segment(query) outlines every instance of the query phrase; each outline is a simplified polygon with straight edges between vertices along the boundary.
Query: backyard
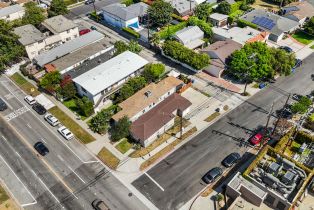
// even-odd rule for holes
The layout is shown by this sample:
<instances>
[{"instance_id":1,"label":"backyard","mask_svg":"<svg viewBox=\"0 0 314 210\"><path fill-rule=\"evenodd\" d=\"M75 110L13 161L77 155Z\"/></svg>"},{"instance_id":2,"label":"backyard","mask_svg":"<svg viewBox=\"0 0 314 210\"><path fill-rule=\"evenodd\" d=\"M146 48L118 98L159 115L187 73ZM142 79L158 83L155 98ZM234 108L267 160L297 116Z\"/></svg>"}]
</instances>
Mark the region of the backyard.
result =
<instances>
[{"instance_id":1,"label":"backyard","mask_svg":"<svg viewBox=\"0 0 314 210\"><path fill-rule=\"evenodd\" d=\"M300 31L296 32L296 33L292 35L292 37L301 43L307 45L314 41L314 37L302 31Z\"/></svg>"},{"instance_id":2,"label":"backyard","mask_svg":"<svg viewBox=\"0 0 314 210\"><path fill-rule=\"evenodd\" d=\"M254 4L252 6L253 8L258 9L263 9L277 11L279 10L279 6L275 4L273 4L273 3L266 0L256 0Z\"/></svg>"}]
</instances>

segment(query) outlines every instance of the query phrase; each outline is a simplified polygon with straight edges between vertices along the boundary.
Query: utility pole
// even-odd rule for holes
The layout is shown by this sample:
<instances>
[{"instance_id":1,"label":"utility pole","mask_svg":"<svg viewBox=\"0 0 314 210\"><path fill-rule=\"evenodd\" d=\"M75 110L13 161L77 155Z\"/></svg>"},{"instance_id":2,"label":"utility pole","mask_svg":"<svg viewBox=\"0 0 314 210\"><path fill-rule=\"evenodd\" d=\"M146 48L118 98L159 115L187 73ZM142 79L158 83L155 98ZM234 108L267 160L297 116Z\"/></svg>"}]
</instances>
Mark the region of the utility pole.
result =
<instances>
[{"instance_id":1,"label":"utility pole","mask_svg":"<svg viewBox=\"0 0 314 210\"><path fill-rule=\"evenodd\" d=\"M150 17L148 12L147 17L147 27L148 31L147 29L148 33L147 31L148 38L148 42L150 43Z\"/></svg>"},{"instance_id":2,"label":"utility pole","mask_svg":"<svg viewBox=\"0 0 314 210\"><path fill-rule=\"evenodd\" d=\"M267 121L264 129L264 133L262 139L260 147L262 148L265 144L265 139L269 137L267 134L269 122L272 114L273 110L274 103L273 102L270 110L268 114Z\"/></svg>"},{"instance_id":3,"label":"utility pole","mask_svg":"<svg viewBox=\"0 0 314 210\"><path fill-rule=\"evenodd\" d=\"M95 0L92 0L92 2L95 14L97 15L95 3Z\"/></svg>"},{"instance_id":4,"label":"utility pole","mask_svg":"<svg viewBox=\"0 0 314 210\"><path fill-rule=\"evenodd\" d=\"M184 117L180 116L180 140L182 138L183 126L183 118ZM180 110L177 111L180 113ZM183 116L183 113L182 114Z\"/></svg>"},{"instance_id":5,"label":"utility pole","mask_svg":"<svg viewBox=\"0 0 314 210\"><path fill-rule=\"evenodd\" d=\"M274 134L280 120L282 116L282 114L284 110L287 105L291 95L290 92L285 103L283 106L283 107L280 113L276 122L273 130L272 135Z\"/></svg>"}]
</instances>

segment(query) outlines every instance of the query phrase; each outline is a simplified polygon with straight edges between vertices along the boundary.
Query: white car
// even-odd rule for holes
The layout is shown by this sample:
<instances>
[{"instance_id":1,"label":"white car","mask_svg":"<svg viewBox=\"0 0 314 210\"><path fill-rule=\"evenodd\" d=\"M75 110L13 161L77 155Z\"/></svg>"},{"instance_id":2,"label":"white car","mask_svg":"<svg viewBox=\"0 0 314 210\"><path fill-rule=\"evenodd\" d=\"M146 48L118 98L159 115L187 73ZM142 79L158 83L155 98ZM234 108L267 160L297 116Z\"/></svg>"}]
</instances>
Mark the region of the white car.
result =
<instances>
[{"instance_id":1,"label":"white car","mask_svg":"<svg viewBox=\"0 0 314 210\"><path fill-rule=\"evenodd\" d=\"M44 116L45 119L49 124L53 126L57 126L59 123L60 125L60 123L57 118L52 115L52 114L49 113Z\"/></svg>"},{"instance_id":2,"label":"white car","mask_svg":"<svg viewBox=\"0 0 314 210\"><path fill-rule=\"evenodd\" d=\"M60 126L62 127L58 128L58 132L67 140L69 140L73 138L75 136L64 126Z\"/></svg>"},{"instance_id":3,"label":"white car","mask_svg":"<svg viewBox=\"0 0 314 210\"><path fill-rule=\"evenodd\" d=\"M30 105L32 105L36 103L36 101L32 96L28 95L26 96L25 96L24 100Z\"/></svg>"}]
</instances>

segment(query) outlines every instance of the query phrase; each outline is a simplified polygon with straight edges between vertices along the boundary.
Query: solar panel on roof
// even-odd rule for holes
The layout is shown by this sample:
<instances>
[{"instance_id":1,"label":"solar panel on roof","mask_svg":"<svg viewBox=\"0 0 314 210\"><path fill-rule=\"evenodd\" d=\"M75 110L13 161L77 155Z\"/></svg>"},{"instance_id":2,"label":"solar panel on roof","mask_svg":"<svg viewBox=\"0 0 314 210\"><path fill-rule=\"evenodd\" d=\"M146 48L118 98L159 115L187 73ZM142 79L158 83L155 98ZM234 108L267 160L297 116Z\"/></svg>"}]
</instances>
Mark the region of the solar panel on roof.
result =
<instances>
[{"instance_id":1,"label":"solar panel on roof","mask_svg":"<svg viewBox=\"0 0 314 210\"><path fill-rule=\"evenodd\" d=\"M272 22L274 21L270 19L265 17L255 17L252 22L253 23L261 27L268 28L266 29L271 30L275 25L276 24Z\"/></svg>"}]
</instances>

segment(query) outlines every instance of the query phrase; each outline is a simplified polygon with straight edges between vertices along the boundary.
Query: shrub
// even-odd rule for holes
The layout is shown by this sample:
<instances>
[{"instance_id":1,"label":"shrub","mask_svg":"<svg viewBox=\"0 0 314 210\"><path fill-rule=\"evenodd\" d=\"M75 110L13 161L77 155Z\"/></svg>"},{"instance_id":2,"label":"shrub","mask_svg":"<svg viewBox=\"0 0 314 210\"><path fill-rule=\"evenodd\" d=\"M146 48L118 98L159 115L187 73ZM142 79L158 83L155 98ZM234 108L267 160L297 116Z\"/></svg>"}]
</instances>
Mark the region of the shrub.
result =
<instances>
[{"instance_id":1,"label":"shrub","mask_svg":"<svg viewBox=\"0 0 314 210\"><path fill-rule=\"evenodd\" d=\"M259 27L257 25L248 21L243 20L239 19L237 22L237 25L242 28L246 27L247 26L251 27L252 28L256 29Z\"/></svg>"},{"instance_id":2,"label":"shrub","mask_svg":"<svg viewBox=\"0 0 314 210\"><path fill-rule=\"evenodd\" d=\"M173 13L171 16L172 18L177 20L181 22L185 21L182 17L177 15Z\"/></svg>"},{"instance_id":3,"label":"shrub","mask_svg":"<svg viewBox=\"0 0 314 210\"><path fill-rule=\"evenodd\" d=\"M158 34L160 39L166 39L171 37L172 36L178 31L186 27L187 23L185 22L181 22L181 23L174 25L169 25L164 27L163 29L156 33Z\"/></svg>"},{"instance_id":4,"label":"shrub","mask_svg":"<svg viewBox=\"0 0 314 210\"><path fill-rule=\"evenodd\" d=\"M306 143L310 143L314 142L314 136L313 136L302 131L299 131L296 136L295 140L299 143L301 144Z\"/></svg>"},{"instance_id":5,"label":"shrub","mask_svg":"<svg viewBox=\"0 0 314 210\"><path fill-rule=\"evenodd\" d=\"M181 44L175 41L166 41L163 46L162 48L165 55L172 57L172 58L188 65L195 69L200 70L209 65L210 59L208 55L206 54L200 54L193 51L185 47Z\"/></svg>"},{"instance_id":6,"label":"shrub","mask_svg":"<svg viewBox=\"0 0 314 210\"><path fill-rule=\"evenodd\" d=\"M127 27L123 27L125 28L122 28L122 30L128 33L134 37L138 39L139 37L140 39L140 34L137 32Z\"/></svg>"}]
</instances>

